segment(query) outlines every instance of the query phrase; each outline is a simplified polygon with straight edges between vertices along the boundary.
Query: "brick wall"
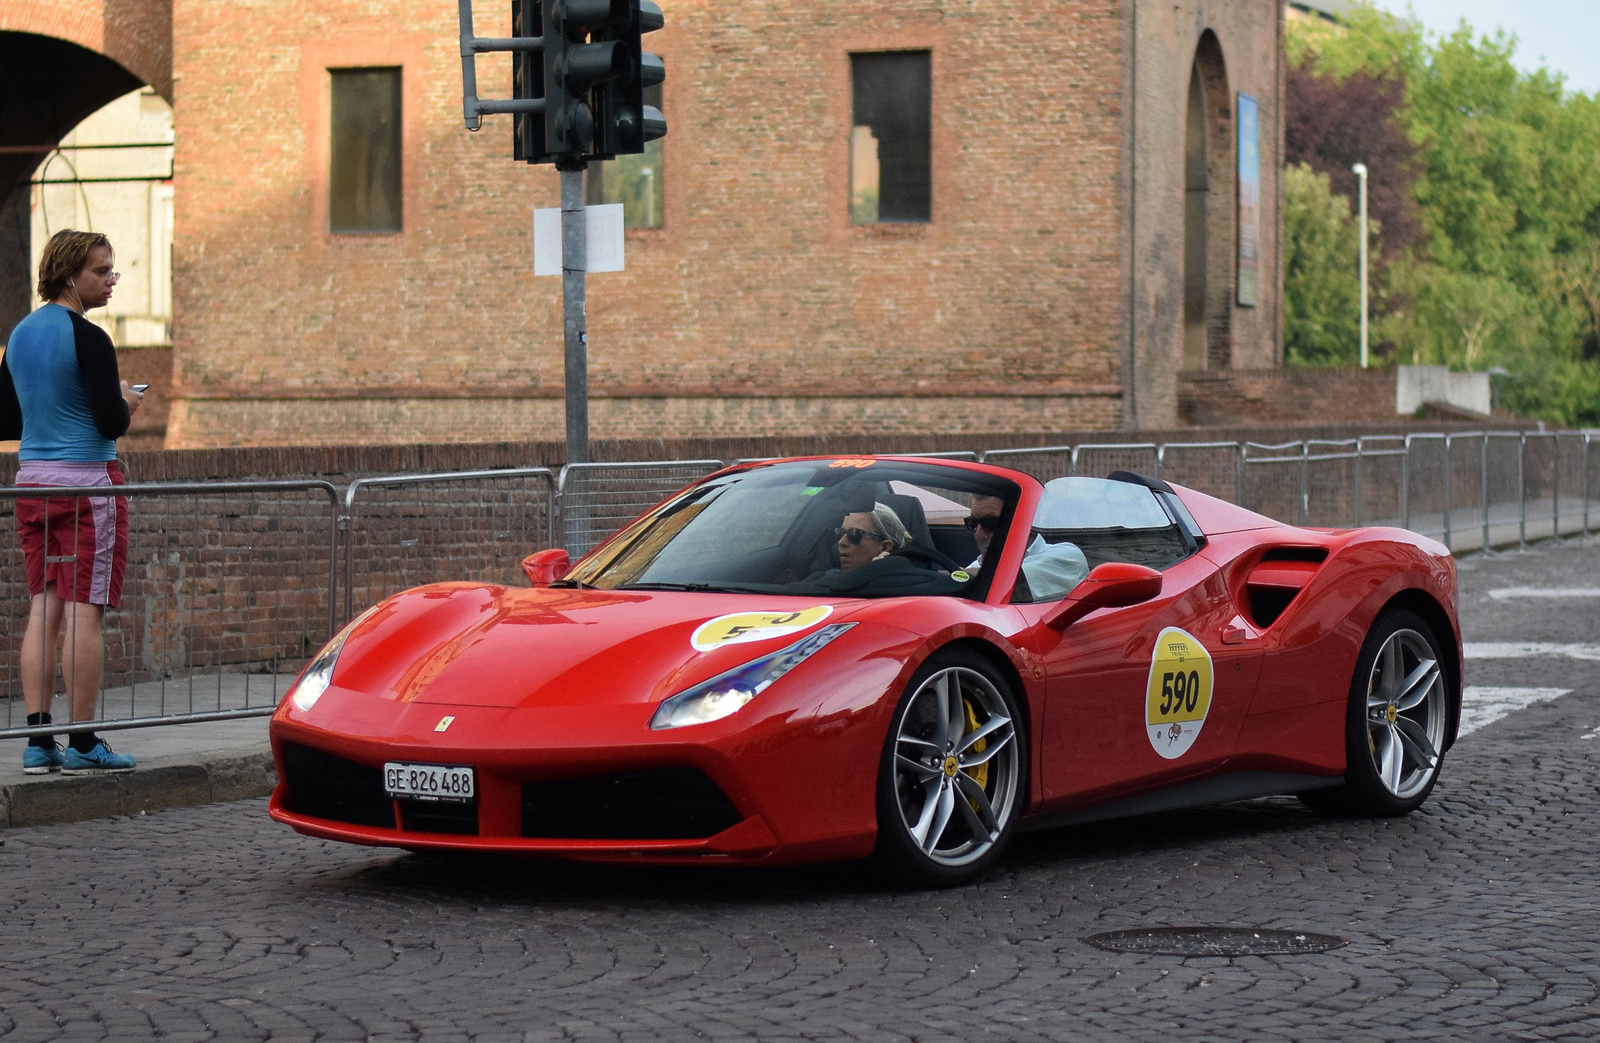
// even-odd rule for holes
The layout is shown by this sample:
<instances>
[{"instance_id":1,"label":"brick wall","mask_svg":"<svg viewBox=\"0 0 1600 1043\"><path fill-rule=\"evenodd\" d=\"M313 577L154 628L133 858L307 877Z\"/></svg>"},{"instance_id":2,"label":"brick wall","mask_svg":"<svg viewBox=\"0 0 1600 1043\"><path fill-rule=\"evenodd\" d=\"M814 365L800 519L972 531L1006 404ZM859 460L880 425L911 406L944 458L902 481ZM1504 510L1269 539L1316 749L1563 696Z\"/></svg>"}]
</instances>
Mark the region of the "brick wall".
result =
<instances>
[{"instance_id":1,"label":"brick wall","mask_svg":"<svg viewBox=\"0 0 1600 1043\"><path fill-rule=\"evenodd\" d=\"M628 233L628 270L590 280L590 419L597 438L680 435L704 430L739 435L955 430L992 433L1123 424L1130 306L1155 317L1137 324L1141 424L1176 422L1175 367L1181 332L1164 325L1183 255L1153 233L1182 192L1182 140L1168 125L1169 94L1182 101L1200 33L1213 27L1234 67L1229 84L1263 99L1263 228L1275 227L1277 0L1191 0L1141 20L1135 47L1128 0L1053 0L1028 12L942 0L893 0L868 6L783 0L761 5L664 4L667 28L648 39L667 62L664 227ZM232 0L181 0L176 15L175 393L168 446L561 437L563 384L558 280L529 278L531 209L556 204L556 173L511 162L509 118L490 119L476 136L461 129L455 4L437 0L398 5L359 0L292 0L254 7L247 21ZM933 52L932 222L925 225L850 226L848 219L849 53L910 47ZM327 234L328 67L402 65L405 231L384 237ZM1272 357L1277 261L1267 252L1262 309L1237 321L1238 358ZM503 56L479 58L481 93L504 96L510 73ZM480 3L478 33L504 34L504 13ZM1149 211L1133 246L1129 194Z\"/></svg>"},{"instance_id":2,"label":"brick wall","mask_svg":"<svg viewBox=\"0 0 1600 1043\"><path fill-rule=\"evenodd\" d=\"M129 432L119 443L121 450L157 450L163 448L168 421L171 393L172 349L163 347L118 349L117 356L120 376L131 384L145 383L149 386L139 410L134 414Z\"/></svg>"},{"instance_id":3,"label":"brick wall","mask_svg":"<svg viewBox=\"0 0 1600 1043\"><path fill-rule=\"evenodd\" d=\"M1198 425L1298 426L1310 419L1334 415L1351 424L1392 424L1398 419L1395 409L1395 372L1392 368L1358 369L1307 369L1285 368L1182 373L1179 392L1181 420Z\"/></svg>"}]
</instances>

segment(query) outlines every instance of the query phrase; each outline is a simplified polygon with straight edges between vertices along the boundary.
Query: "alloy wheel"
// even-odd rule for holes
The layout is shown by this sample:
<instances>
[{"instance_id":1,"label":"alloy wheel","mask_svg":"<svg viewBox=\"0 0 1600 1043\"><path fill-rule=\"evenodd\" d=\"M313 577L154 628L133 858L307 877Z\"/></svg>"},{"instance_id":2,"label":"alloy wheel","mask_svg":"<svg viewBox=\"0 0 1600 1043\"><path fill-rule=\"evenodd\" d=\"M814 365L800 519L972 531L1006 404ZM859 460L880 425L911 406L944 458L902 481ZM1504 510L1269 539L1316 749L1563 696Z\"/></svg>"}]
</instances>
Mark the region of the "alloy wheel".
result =
<instances>
[{"instance_id":1,"label":"alloy wheel","mask_svg":"<svg viewBox=\"0 0 1600 1043\"><path fill-rule=\"evenodd\" d=\"M1398 629L1386 639L1373 664L1367 688L1366 709L1367 747L1377 779L1387 792L1399 800L1409 800L1426 790L1438 770L1447 717L1444 678L1431 643L1414 629Z\"/></svg>"},{"instance_id":2,"label":"alloy wheel","mask_svg":"<svg viewBox=\"0 0 1600 1043\"><path fill-rule=\"evenodd\" d=\"M966 666L949 666L930 675L907 700L897 721L893 755L894 788L902 824L910 841L930 862L956 869L982 859L998 841L1016 810L1021 780L1017 730L1006 701L990 678Z\"/></svg>"}]
</instances>

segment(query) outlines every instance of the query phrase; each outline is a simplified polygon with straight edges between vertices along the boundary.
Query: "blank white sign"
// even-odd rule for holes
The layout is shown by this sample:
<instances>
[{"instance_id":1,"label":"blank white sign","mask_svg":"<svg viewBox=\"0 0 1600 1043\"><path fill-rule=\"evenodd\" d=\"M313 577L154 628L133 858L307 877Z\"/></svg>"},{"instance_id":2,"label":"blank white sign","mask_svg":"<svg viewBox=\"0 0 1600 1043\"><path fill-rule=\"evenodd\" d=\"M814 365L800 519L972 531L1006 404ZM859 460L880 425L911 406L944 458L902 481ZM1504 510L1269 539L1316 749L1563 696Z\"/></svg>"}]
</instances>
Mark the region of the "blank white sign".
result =
<instances>
[{"instance_id":1,"label":"blank white sign","mask_svg":"<svg viewBox=\"0 0 1600 1043\"><path fill-rule=\"evenodd\" d=\"M623 203L586 206L584 211L586 219L586 272L624 271ZM557 276L562 274L562 260L561 211L557 208L535 209L533 224L535 276Z\"/></svg>"}]
</instances>

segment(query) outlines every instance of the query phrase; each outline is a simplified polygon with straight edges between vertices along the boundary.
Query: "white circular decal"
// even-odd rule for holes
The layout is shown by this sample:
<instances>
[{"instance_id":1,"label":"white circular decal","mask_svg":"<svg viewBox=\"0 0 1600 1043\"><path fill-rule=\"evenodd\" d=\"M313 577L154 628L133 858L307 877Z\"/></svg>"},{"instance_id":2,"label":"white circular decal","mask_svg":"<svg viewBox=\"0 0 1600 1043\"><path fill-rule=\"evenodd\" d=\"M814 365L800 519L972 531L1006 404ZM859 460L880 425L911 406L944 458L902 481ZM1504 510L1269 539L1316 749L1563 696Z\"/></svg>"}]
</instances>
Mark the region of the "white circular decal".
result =
<instances>
[{"instance_id":1,"label":"white circular decal","mask_svg":"<svg viewBox=\"0 0 1600 1043\"><path fill-rule=\"evenodd\" d=\"M693 649L704 652L726 644L755 642L802 631L819 624L831 614L832 607L824 605L801 610L774 612L743 612L716 617L700 625L693 633L691 642Z\"/></svg>"},{"instance_id":2,"label":"white circular decal","mask_svg":"<svg viewBox=\"0 0 1600 1043\"><path fill-rule=\"evenodd\" d=\"M1164 628L1156 640L1147 687L1146 716L1147 730L1152 747L1162 758L1175 759L1188 751L1198 736L1206 718L1213 693L1214 674L1211 656L1198 640L1180 628Z\"/></svg>"}]
</instances>

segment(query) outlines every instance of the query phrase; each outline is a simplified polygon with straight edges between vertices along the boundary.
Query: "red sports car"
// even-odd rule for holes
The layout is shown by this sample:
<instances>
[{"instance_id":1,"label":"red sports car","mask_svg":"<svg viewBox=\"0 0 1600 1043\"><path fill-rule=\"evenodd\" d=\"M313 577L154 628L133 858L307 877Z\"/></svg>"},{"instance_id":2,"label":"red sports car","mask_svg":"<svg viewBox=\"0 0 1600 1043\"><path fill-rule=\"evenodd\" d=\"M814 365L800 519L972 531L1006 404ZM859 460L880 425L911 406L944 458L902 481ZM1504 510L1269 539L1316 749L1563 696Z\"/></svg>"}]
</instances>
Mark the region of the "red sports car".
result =
<instances>
[{"instance_id":1,"label":"red sports car","mask_svg":"<svg viewBox=\"0 0 1600 1043\"><path fill-rule=\"evenodd\" d=\"M1295 794L1317 812L1404 815L1427 798L1458 728L1462 671L1453 558L1441 544L1402 529L1313 530L1288 526L1198 492L1132 473L1040 481L1005 467L911 458L855 457L773 461L730 468L698 482L649 511L570 568L564 550L541 551L523 563L533 587L444 582L403 592L367 610L336 636L304 671L273 718L270 735L280 777L270 815L306 834L363 844L504 851L593 860L770 864L872 858L899 878L932 885L968 880L995 861L1015 830L1278 794Z\"/></svg>"}]
</instances>

